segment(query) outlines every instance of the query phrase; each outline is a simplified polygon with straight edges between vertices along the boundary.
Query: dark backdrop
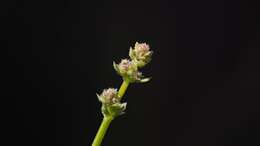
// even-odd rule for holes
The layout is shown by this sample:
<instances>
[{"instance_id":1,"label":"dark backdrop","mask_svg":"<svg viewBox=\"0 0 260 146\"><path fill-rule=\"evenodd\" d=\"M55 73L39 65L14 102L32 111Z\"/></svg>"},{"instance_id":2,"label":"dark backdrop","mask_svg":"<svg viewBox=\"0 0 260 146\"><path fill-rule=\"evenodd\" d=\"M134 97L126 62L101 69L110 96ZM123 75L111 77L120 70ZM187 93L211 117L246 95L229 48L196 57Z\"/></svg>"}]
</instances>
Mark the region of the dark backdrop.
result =
<instances>
[{"instance_id":1,"label":"dark backdrop","mask_svg":"<svg viewBox=\"0 0 260 146\"><path fill-rule=\"evenodd\" d=\"M3 113L2 117L5 140L11 146L21 145L32 146L89 146L94 137L102 118L100 111L100 104L97 100L95 94L101 92L103 88L120 86L121 80L112 69L112 61L119 61L128 54L128 50L136 41L149 43L154 52L152 63L144 69L145 75L153 77L152 81L146 84L132 84L126 94L128 103L127 114L116 119L112 124L104 140L104 146L195 146L249 145L253 146L260 145L259 137L260 129L259 103L260 93L259 44L260 40L259 7L255 1L193 0L171 0L151 1L133 0L129 1L117 0L90 1L86 0L65 0L39 1L18 0L16 1L1 1L1 49L6 57L2 60L1 73L2 94Z\"/></svg>"}]
</instances>

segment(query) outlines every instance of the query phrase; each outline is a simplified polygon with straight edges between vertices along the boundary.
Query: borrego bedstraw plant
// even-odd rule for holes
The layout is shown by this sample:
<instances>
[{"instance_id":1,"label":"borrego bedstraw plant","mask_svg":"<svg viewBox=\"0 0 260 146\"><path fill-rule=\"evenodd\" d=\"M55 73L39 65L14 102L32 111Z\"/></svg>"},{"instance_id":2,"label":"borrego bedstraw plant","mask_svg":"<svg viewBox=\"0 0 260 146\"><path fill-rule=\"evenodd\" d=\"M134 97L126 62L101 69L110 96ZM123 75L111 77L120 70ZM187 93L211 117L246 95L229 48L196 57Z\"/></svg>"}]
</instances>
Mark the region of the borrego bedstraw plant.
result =
<instances>
[{"instance_id":1,"label":"borrego bedstraw plant","mask_svg":"<svg viewBox=\"0 0 260 146\"><path fill-rule=\"evenodd\" d=\"M143 83L147 82L151 79L149 78L145 78L139 70L139 69L143 67L151 61L151 58L153 53L150 49L149 45L145 43L138 43L137 41L133 49L130 46L129 55L130 59L122 59L120 63L118 64L117 64L113 61L113 66L116 72L122 77L123 81L122 85L121 86L117 92L117 89L113 88L104 89L102 93L101 94L97 94L98 99L102 104L101 110L103 115L103 120L96 135L92 144L92 146L100 146L102 141L109 126L113 119L114 119L118 116L124 114L126 107L127 103L126 102L122 102L122 99L130 83Z\"/></svg>"}]
</instances>

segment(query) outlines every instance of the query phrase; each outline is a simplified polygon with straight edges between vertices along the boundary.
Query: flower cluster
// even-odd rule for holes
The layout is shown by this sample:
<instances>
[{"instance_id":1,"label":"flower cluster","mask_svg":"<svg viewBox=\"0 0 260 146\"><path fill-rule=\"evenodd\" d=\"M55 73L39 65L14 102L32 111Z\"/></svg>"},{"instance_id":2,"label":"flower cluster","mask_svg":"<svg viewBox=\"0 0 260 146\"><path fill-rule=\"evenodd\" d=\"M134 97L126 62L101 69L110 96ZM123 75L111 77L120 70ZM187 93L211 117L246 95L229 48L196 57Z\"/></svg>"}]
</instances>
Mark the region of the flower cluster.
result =
<instances>
[{"instance_id":1,"label":"flower cluster","mask_svg":"<svg viewBox=\"0 0 260 146\"><path fill-rule=\"evenodd\" d=\"M114 68L119 75L123 78L124 82L127 82L127 84L136 82L140 82L142 83L147 82L151 79L149 78L144 78L142 74L138 69L143 67L151 61L152 53L153 53L150 49L149 45L145 43L139 43L137 42L134 47L134 49L130 48L129 53L130 59L122 59L120 63L118 64L117 65L114 61L113 64ZM117 89L113 88L107 88L109 89L104 89L102 93L100 95L96 94L99 100L102 104L102 112L104 116L116 117L117 116L123 114L126 108L126 103L121 103L121 95L119 95Z\"/></svg>"},{"instance_id":2,"label":"flower cluster","mask_svg":"<svg viewBox=\"0 0 260 146\"><path fill-rule=\"evenodd\" d=\"M148 44L144 43L139 44L137 41L133 50L130 46L130 48L129 55L132 60L136 63L139 68L143 67L151 61L151 58L153 53L154 52L150 51L150 48Z\"/></svg>"},{"instance_id":3,"label":"flower cluster","mask_svg":"<svg viewBox=\"0 0 260 146\"><path fill-rule=\"evenodd\" d=\"M102 93L99 96L97 93L97 96L99 100L102 104L102 112L104 116L111 116L115 117L124 113L124 111L126 108L126 103L121 103L119 99L117 89L111 88L107 88L109 89L104 89Z\"/></svg>"},{"instance_id":4,"label":"flower cluster","mask_svg":"<svg viewBox=\"0 0 260 146\"><path fill-rule=\"evenodd\" d=\"M135 82L142 82L140 83L146 82L150 80L150 78L144 78L142 74L138 69L143 67L151 61L152 53L153 53L150 49L149 45L145 43L140 43L136 42L136 43L133 50L130 46L129 55L131 59L132 60L126 59L122 59L120 63L118 64L117 65L114 61L113 64L114 68L118 74L122 76L123 79L128 81L132 83Z\"/></svg>"},{"instance_id":5,"label":"flower cluster","mask_svg":"<svg viewBox=\"0 0 260 146\"><path fill-rule=\"evenodd\" d=\"M113 104L118 102L117 93L117 89L111 88L107 89L104 89L102 93L99 95L97 95L100 102L104 103L105 104Z\"/></svg>"}]
</instances>

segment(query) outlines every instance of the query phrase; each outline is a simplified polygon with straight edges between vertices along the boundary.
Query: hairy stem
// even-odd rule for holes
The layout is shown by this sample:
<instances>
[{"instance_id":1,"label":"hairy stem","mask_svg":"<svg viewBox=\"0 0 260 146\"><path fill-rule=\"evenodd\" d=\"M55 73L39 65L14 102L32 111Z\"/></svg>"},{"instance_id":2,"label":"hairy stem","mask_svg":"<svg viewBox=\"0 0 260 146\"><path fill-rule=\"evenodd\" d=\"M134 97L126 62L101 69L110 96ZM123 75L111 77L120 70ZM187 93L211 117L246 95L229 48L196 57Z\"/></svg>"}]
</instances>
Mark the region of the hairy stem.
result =
<instances>
[{"instance_id":1,"label":"hairy stem","mask_svg":"<svg viewBox=\"0 0 260 146\"><path fill-rule=\"evenodd\" d=\"M109 126L113 119L113 117L104 117L102 122L97 133L95 138L92 144L92 146L100 146L104 137Z\"/></svg>"}]
</instances>

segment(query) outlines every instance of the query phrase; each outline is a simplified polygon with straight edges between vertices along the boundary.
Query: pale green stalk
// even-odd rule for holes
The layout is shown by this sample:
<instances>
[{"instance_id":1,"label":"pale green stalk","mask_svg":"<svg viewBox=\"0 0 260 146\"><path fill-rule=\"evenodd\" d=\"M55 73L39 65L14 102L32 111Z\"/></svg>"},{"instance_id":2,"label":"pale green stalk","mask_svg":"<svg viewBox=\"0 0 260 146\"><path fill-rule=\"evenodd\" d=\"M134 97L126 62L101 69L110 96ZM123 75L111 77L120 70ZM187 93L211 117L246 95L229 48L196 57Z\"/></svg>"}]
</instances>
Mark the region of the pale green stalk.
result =
<instances>
[{"instance_id":1,"label":"pale green stalk","mask_svg":"<svg viewBox=\"0 0 260 146\"><path fill-rule=\"evenodd\" d=\"M92 144L92 146L100 146L104 137L109 126L113 119L113 117L104 117L102 122L97 133L95 138Z\"/></svg>"},{"instance_id":2,"label":"pale green stalk","mask_svg":"<svg viewBox=\"0 0 260 146\"><path fill-rule=\"evenodd\" d=\"M121 100L124 95L129 85L129 81L128 80L124 80L118 92L118 94L119 100L120 98Z\"/></svg>"}]
</instances>

